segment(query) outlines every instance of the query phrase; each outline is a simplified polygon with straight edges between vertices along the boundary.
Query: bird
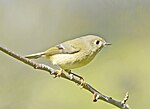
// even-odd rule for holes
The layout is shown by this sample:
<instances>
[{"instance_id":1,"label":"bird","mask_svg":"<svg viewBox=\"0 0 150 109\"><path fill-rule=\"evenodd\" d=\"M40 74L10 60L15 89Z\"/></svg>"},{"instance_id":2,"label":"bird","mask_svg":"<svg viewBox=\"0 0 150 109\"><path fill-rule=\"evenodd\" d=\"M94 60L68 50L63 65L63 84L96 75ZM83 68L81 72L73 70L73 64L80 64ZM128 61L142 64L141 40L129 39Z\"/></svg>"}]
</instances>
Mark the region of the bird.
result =
<instances>
[{"instance_id":1,"label":"bird","mask_svg":"<svg viewBox=\"0 0 150 109\"><path fill-rule=\"evenodd\" d=\"M51 47L45 51L33 54L27 55L26 54L25 58L32 59L45 58L49 60L52 64L58 67L58 72L57 76L60 77L64 70L70 74L72 74L78 77L83 80L84 80L83 77L76 74L71 71L73 69L84 66L91 62L98 53L98 52L102 50L102 48L103 48L108 45L111 45L111 43L107 43L103 38L97 35L90 34L86 35L70 40L64 42L55 46Z\"/></svg>"}]
</instances>

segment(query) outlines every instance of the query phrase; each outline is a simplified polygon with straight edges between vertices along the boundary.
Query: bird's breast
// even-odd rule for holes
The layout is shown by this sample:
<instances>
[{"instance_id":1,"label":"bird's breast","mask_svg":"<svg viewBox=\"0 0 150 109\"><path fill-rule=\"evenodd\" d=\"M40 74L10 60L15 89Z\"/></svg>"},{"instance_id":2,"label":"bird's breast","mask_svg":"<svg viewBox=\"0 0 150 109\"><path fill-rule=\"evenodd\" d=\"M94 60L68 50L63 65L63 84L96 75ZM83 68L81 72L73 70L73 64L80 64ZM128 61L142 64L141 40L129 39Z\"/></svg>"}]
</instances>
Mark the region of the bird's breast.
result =
<instances>
[{"instance_id":1,"label":"bird's breast","mask_svg":"<svg viewBox=\"0 0 150 109\"><path fill-rule=\"evenodd\" d=\"M57 54L49 57L49 60L53 63L51 64L58 65L62 68L65 69L72 69L77 68L83 66L87 64L95 57L96 53L88 53L82 52L84 53L78 52L80 53L68 54Z\"/></svg>"}]
</instances>

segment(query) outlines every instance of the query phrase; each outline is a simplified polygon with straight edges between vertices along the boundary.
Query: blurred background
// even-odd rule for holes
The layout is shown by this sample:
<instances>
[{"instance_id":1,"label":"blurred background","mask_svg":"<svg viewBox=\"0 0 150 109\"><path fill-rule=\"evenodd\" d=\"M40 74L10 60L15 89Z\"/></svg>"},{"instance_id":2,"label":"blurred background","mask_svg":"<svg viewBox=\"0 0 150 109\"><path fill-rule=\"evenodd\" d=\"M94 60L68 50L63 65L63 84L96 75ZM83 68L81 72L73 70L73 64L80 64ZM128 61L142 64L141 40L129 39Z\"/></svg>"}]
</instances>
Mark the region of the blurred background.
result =
<instances>
[{"instance_id":1,"label":"blurred background","mask_svg":"<svg viewBox=\"0 0 150 109\"><path fill-rule=\"evenodd\" d=\"M148 0L73 0L0 0L0 45L8 48L22 55L29 54L45 50L50 47L65 41L87 34L95 34L103 36L107 41L112 43L113 45L102 50L91 63L84 67L73 70L75 72L84 77L86 81L92 85L102 93L112 97L118 100L122 100L126 92L129 92L130 96L128 103L133 109L146 109L149 107L150 91L150 46L150 1ZM24 64L19 61L0 52L0 109L51 109L49 108L58 109L71 109L84 108L89 109L93 108L96 109L100 108L107 109L112 109L116 107L102 101L98 101L97 103L93 103L91 94L73 83L61 78L53 79L47 72L36 70L29 66ZM36 61L50 65L50 63L42 58Z\"/></svg>"}]
</instances>

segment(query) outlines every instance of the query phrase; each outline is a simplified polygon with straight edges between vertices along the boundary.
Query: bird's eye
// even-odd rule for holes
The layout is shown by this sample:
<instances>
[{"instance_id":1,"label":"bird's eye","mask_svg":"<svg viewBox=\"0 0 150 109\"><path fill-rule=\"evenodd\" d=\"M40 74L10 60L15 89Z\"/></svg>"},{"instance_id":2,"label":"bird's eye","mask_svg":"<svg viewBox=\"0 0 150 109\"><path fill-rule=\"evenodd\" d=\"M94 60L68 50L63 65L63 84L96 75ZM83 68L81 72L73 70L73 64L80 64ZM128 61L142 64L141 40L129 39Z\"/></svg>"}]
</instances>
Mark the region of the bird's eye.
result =
<instances>
[{"instance_id":1,"label":"bird's eye","mask_svg":"<svg viewBox=\"0 0 150 109\"><path fill-rule=\"evenodd\" d=\"M100 43L99 39L98 41L97 39L95 43L98 45Z\"/></svg>"}]
</instances>

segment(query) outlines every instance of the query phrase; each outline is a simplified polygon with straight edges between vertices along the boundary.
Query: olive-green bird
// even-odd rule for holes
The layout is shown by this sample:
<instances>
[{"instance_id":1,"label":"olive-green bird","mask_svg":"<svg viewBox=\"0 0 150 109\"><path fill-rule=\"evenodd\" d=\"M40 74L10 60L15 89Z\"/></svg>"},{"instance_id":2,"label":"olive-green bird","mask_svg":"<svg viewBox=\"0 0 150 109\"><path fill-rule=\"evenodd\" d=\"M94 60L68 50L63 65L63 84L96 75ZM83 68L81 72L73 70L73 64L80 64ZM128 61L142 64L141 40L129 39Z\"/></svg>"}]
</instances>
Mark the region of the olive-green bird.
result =
<instances>
[{"instance_id":1,"label":"olive-green bird","mask_svg":"<svg viewBox=\"0 0 150 109\"><path fill-rule=\"evenodd\" d=\"M54 65L58 66L62 73L63 69L69 73L72 71L70 70L76 68L81 67L89 63L96 55L101 49L107 45L111 45L112 44L108 43L102 38L98 36L94 35L86 35L72 40L66 41L60 44L50 48L47 50L43 52L38 53L25 56L25 57L30 59L45 58L51 61L53 65ZM61 75L61 73L58 74ZM77 74L76 76L78 76Z\"/></svg>"}]
</instances>

